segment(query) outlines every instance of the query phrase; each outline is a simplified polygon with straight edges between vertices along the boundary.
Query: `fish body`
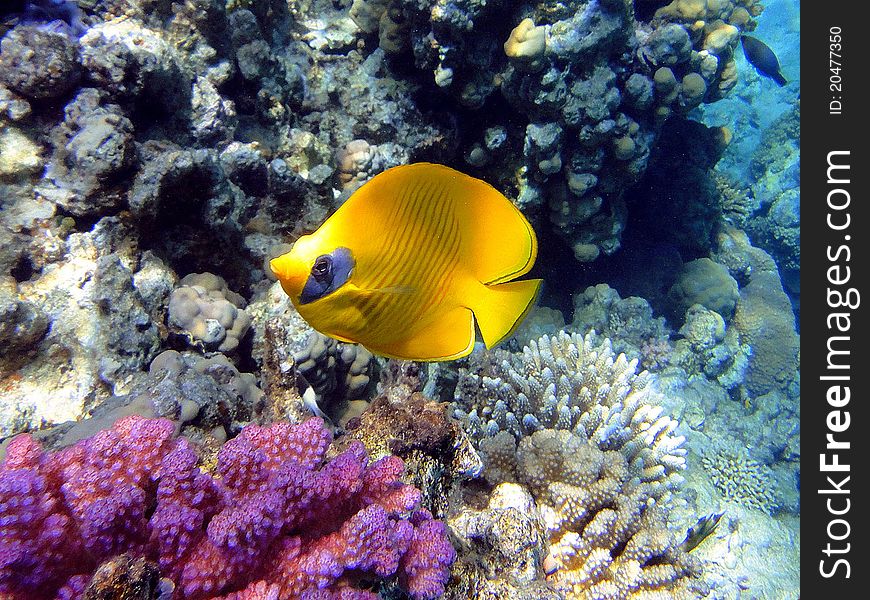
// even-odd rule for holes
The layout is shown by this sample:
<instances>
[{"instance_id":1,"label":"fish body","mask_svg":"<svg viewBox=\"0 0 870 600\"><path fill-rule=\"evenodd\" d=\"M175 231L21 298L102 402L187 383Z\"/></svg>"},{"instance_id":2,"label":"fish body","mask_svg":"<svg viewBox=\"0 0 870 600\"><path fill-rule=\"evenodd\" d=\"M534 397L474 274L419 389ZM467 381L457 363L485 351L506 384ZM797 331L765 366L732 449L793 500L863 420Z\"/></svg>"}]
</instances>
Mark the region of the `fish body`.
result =
<instances>
[{"instance_id":1,"label":"fish body","mask_svg":"<svg viewBox=\"0 0 870 600\"><path fill-rule=\"evenodd\" d=\"M781 69L777 58L774 52L764 43L760 40L751 36L745 35L741 35L741 42L747 61L754 66L759 73L774 80L780 86L786 85L787 81L781 73Z\"/></svg>"},{"instance_id":2,"label":"fish body","mask_svg":"<svg viewBox=\"0 0 870 600\"><path fill-rule=\"evenodd\" d=\"M469 354L474 346L476 323L487 346L492 347L510 334L532 306L540 288L541 280L511 281L531 270L538 252L534 230L519 210L491 185L439 164L419 163L386 170L361 187L314 233L299 238L291 250L269 264L302 317L320 332L342 341L360 343L374 353L407 360L450 360Z\"/></svg>"}]
</instances>

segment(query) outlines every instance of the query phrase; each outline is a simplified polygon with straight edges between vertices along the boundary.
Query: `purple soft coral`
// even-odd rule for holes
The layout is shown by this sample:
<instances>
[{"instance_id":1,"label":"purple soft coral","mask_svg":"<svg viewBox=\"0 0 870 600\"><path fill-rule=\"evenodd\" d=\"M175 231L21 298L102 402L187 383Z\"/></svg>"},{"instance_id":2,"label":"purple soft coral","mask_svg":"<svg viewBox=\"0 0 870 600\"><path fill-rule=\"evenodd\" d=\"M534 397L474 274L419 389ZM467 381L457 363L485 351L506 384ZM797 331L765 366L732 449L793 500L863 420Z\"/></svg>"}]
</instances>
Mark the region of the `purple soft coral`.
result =
<instances>
[{"instance_id":1,"label":"purple soft coral","mask_svg":"<svg viewBox=\"0 0 870 600\"><path fill-rule=\"evenodd\" d=\"M280 423L268 427L248 426L218 453L218 478L199 471L193 447L184 439L174 439L171 421L128 416L113 427L56 454L45 453L30 436L19 436L10 443L5 463L0 466L0 593L22 598L73 596L85 586L92 572L101 562L125 551L157 561L163 574L176 582L176 596L183 599L374 598L373 594L351 587L347 571L385 577L396 575L414 598L432 598L442 594L455 553L448 541L443 524L419 507L420 491L399 481L403 468L401 460L391 456L369 465L363 445L356 443L328 462L324 458L332 438L318 418L296 426Z\"/></svg>"}]
</instances>

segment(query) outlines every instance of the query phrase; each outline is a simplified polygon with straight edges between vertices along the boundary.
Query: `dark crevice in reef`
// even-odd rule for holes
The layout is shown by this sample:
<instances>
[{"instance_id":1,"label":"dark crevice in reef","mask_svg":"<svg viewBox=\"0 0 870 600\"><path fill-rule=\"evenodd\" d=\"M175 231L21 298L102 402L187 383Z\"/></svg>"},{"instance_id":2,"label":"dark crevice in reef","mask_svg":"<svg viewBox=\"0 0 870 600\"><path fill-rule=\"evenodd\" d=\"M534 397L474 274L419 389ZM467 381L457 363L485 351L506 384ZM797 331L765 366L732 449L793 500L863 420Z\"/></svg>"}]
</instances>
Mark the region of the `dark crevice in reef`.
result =
<instances>
[{"instance_id":1,"label":"dark crevice in reef","mask_svg":"<svg viewBox=\"0 0 870 600\"><path fill-rule=\"evenodd\" d=\"M29 256L21 255L15 265L10 271L10 273L18 283L21 283L30 280L36 272Z\"/></svg>"},{"instance_id":2,"label":"dark crevice in reef","mask_svg":"<svg viewBox=\"0 0 870 600\"><path fill-rule=\"evenodd\" d=\"M601 281L595 267L598 263L583 263L573 260L565 260L565 256L572 257L573 253L568 243L545 224L536 227L538 242L538 258L535 265L526 278L540 278L544 280L538 304L560 310L568 323L573 319L573 294L589 285L593 285Z\"/></svg>"}]
</instances>

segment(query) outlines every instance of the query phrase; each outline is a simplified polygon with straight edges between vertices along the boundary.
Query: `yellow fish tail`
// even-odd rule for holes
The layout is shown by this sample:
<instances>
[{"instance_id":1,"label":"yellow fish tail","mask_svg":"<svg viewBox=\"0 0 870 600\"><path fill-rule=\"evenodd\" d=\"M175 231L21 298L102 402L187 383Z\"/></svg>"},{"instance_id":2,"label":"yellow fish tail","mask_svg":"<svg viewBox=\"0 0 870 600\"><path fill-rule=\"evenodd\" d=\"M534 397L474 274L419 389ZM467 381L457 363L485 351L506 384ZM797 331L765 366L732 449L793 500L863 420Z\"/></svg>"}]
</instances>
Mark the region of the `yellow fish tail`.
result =
<instances>
[{"instance_id":1,"label":"yellow fish tail","mask_svg":"<svg viewBox=\"0 0 870 600\"><path fill-rule=\"evenodd\" d=\"M480 294L476 303L471 307L476 319L485 344L490 349L512 334L533 306L539 292L542 280L531 280L517 281L485 286L485 292Z\"/></svg>"}]
</instances>

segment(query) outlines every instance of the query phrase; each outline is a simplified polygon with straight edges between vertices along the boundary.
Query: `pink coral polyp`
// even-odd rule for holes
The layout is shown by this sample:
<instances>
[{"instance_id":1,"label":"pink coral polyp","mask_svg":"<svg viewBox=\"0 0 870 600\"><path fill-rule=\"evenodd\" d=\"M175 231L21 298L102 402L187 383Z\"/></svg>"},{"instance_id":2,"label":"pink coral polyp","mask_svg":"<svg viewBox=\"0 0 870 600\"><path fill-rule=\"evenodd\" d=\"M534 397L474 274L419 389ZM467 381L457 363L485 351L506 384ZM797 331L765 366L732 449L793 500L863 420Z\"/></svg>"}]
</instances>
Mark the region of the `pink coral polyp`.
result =
<instances>
[{"instance_id":1,"label":"pink coral polyp","mask_svg":"<svg viewBox=\"0 0 870 600\"><path fill-rule=\"evenodd\" d=\"M355 444L328 462L324 458L332 438L320 419L310 419L299 425L279 423L266 427L250 425L223 447L218 456L218 477L201 472L191 443L174 437L171 421L128 416L112 427L57 453L47 453L27 434L10 441L5 462L0 467L0 596L24 599L74 597L82 591L99 563L125 552L152 559L176 586L175 597L185 600L212 598L263 600L293 598L376 598L373 593L353 588L347 572L353 571L353 582L368 572L370 579L395 576L415 599L433 598L443 593L455 555L442 523L420 507L420 491L399 481L405 465L393 456L370 464L363 445Z\"/></svg>"}]
</instances>

